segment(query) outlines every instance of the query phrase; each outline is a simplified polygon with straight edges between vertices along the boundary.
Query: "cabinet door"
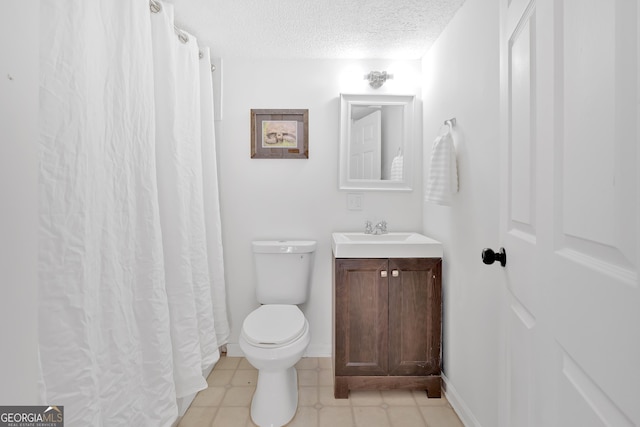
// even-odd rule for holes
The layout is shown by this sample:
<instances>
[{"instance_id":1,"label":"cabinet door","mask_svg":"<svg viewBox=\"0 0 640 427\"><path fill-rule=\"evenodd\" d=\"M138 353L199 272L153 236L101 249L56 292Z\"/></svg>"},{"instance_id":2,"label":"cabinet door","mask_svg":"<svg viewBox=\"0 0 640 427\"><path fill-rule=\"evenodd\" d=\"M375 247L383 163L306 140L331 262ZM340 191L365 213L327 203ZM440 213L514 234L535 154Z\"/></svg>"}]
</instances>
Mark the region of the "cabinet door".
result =
<instances>
[{"instance_id":1,"label":"cabinet door","mask_svg":"<svg viewBox=\"0 0 640 427\"><path fill-rule=\"evenodd\" d=\"M388 367L388 280L383 273L388 271L388 261L384 259L336 259L336 271L335 356L335 375L386 375Z\"/></svg>"},{"instance_id":2,"label":"cabinet door","mask_svg":"<svg viewBox=\"0 0 640 427\"><path fill-rule=\"evenodd\" d=\"M389 259L389 375L438 375L440 371L441 327L441 258L416 258L414 259Z\"/></svg>"}]
</instances>

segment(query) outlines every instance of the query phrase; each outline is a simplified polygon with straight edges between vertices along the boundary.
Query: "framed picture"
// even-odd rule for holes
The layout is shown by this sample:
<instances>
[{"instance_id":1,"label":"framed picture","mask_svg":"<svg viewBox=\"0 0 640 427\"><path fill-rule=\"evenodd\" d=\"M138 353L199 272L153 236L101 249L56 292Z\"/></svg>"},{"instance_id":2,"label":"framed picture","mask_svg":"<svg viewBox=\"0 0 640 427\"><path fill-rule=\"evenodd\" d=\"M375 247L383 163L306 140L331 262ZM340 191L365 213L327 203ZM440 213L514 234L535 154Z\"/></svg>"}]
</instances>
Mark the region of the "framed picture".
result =
<instances>
[{"instance_id":1,"label":"framed picture","mask_svg":"<svg viewBox=\"0 0 640 427\"><path fill-rule=\"evenodd\" d=\"M251 158L287 159L305 159L309 157L308 146L308 109L289 109L285 110L269 109L251 109Z\"/></svg>"}]
</instances>

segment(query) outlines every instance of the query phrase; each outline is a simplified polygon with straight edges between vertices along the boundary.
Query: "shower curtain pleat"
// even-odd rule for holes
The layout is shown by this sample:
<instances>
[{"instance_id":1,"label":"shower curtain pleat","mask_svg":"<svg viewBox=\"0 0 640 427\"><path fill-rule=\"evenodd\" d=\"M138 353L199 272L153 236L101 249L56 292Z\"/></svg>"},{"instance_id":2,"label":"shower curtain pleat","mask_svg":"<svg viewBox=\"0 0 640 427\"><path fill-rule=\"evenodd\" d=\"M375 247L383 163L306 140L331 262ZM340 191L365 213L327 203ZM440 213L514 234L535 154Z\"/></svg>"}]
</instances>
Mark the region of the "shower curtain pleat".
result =
<instances>
[{"instance_id":1,"label":"shower curtain pleat","mask_svg":"<svg viewBox=\"0 0 640 427\"><path fill-rule=\"evenodd\" d=\"M219 359L213 316L206 249L206 234L204 222L202 183L200 103L198 48L193 37L189 35L189 43L183 43L175 36L173 25L173 6L164 3L162 11L152 15L157 142L156 146L159 199L164 248L166 286L170 308L176 390L178 398L187 396L208 387L202 372L206 360L211 364Z\"/></svg>"},{"instance_id":2,"label":"shower curtain pleat","mask_svg":"<svg viewBox=\"0 0 640 427\"><path fill-rule=\"evenodd\" d=\"M214 128L214 108L210 50L206 47L201 47L202 57L199 62L200 66L200 87L202 144L203 184L207 250L208 256L215 329L218 346L227 344L230 333L230 329L226 307L226 286L225 286L220 209L216 152L216 144Z\"/></svg>"},{"instance_id":3,"label":"shower curtain pleat","mask_svg":"<svg viewBox=\"0 0 640 427\"><path fill-rule=\"evenodd\" d=\"M196 39L182 45L174 34L172 5L163 4L163 13L151 14L148 0L42 0L40 10L40 97L39 294L38 298L39 346L44 404L64 405L66 426L172 426L178 415L177 397L190 395L207 386L202 370L219 360L218 345L228 337L215 157L212 122L204 123L211 116L202 90Z\"/></svg>"},{"instance_id":4,"label":"shower curtain pleat","mask_svg":"<svg viewBox=\"0 0 640 427\"><path fill-rule=\"evenodd\" d=\"M40 123L39 270L39 346L46 396L51 404L64 405L66 426L169 426L177 416L161 234L156 187L154 106L149 10L146 1L64 1L41 1Z\"/></svg>"}]
</instances>

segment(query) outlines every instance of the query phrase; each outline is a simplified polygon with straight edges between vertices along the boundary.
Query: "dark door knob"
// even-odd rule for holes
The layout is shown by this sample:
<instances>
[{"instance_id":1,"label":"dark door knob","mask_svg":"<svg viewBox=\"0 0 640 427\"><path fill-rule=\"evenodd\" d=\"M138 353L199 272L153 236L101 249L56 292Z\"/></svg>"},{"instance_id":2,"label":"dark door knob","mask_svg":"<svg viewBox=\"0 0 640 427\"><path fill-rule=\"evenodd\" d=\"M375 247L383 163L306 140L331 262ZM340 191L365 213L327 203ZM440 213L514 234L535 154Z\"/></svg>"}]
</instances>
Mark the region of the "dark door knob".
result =
<instances>
[{"instance_id":1,"label":"dark door knob","mask_svg":"<svg viewBox=\"0 0 640 427\"><path fill-rule=\"evenodd\" d=\"M482 259L484 263L488 265L492 264L498 260L503 268L506 264L506 254L505 249L501 247L497 253L491 249L487 248L483 249L482 254Z\"/></svg>"}]
</instances>

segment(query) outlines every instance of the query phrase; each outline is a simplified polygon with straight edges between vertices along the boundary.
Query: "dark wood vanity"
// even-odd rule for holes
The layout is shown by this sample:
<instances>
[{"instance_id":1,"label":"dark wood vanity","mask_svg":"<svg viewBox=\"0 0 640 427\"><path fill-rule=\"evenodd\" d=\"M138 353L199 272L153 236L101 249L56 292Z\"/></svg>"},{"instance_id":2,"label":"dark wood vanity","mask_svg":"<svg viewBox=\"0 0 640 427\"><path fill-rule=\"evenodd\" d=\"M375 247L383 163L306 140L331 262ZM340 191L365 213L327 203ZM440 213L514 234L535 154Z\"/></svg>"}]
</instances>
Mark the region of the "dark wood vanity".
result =
<instances>
[{"instance_id":1,"label":"dark wood vanity","mask_svg":"<svg viewBox=\"0 0 640 427\"><path fill-rule=\"evenodd\" d=\"M335 398L347 398L350 390L372 390L407 389L426 390L427 397L441 397L441 306L441 258L337 258L333 257L333 345L334 391Z\"/></svg>"}]
</instances>

